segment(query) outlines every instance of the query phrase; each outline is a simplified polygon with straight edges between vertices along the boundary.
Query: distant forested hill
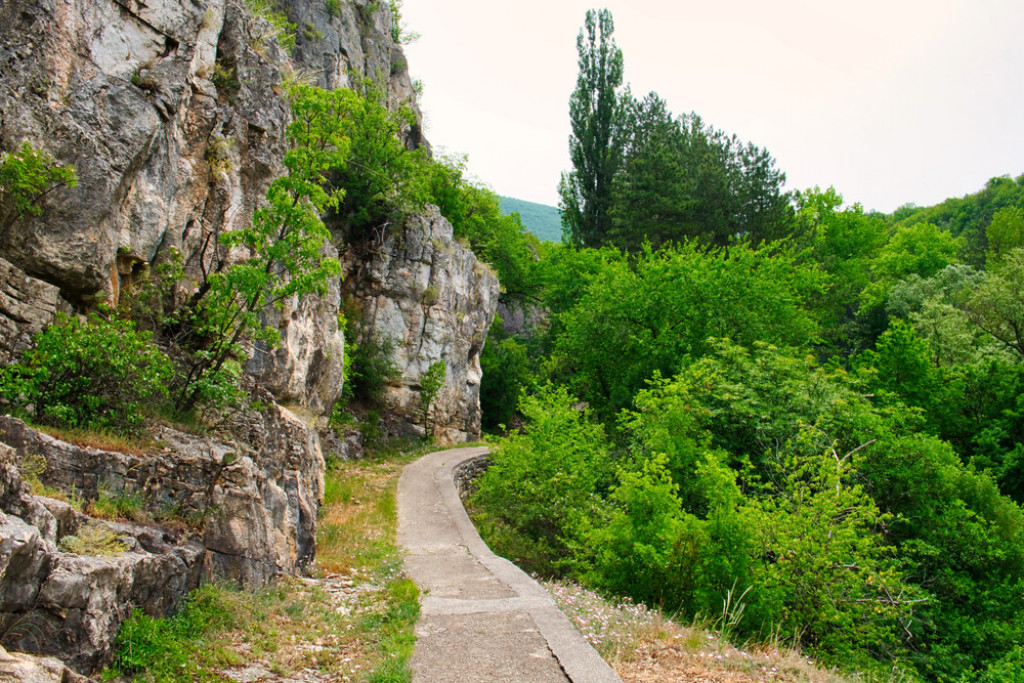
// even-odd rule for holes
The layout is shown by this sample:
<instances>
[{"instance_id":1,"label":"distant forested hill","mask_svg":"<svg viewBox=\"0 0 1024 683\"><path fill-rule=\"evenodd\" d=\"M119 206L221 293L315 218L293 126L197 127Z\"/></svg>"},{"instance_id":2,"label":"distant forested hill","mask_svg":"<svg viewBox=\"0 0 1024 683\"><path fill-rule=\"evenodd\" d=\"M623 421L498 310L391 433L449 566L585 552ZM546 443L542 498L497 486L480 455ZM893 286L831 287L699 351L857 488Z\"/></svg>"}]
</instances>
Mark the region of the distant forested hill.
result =
<instances>
[{"instance_id":1,"label":"distant forested hill","mask_svg":"<svg viewBox=\"0 0 1024 683\"><path fill-rule=\"evenodd\" d=\"M1024 174L1014 180L1007 177L993 177L982 191L959 198L951 198L932 207L917 207L908 205L896 210L894 217L898 226L908 226L920 223L932 223L941 229L947 230L955 236L963 238L964 243L961 256L966 262L977 266L983 263L987 242L986 231L995 216L1003 209L1024 209Z\"/></svg>"},{"instance_id":2,"label":"distant forested hill","mask_svg":"<svg viewBox=\"0 0 1024 683\"><path fill-rule=\"evenodd\" d=\"M528 230L543 241L560 242L562 236L561 219L557 208L551 206L503 196L499 196L501 209L505 214L519 213L523 224Z\"/></svg>"}]
</instances>

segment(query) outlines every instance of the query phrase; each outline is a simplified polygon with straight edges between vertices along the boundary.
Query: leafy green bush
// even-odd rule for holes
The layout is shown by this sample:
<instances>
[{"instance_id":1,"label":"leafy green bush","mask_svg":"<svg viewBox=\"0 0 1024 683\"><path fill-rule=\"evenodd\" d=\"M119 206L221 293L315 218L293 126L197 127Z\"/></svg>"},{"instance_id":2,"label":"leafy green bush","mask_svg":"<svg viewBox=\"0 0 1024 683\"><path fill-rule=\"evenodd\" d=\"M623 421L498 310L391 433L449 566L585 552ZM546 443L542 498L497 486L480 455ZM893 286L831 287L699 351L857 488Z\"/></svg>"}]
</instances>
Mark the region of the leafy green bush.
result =
<instances>
[{"instance_id":1,"label":"leafy green bush","mask_svg":"<svg viewBox=\"0 0 1024 683\"><path fill-rule=\"evenodd\" d=\"M387 108L385 91L370 81L364 81L360 86L364 96L349 90L344 106L337 112L345 135L352 142L346 163L337 165L332 172L332 185L344 189L344 199L336 209L334 224L352 242L380 241L391 227L397 227L404 216L413 211L420 210L429 199L426 184L429 162L423 150L408 150L402 140L403 132L414 123L414 114L408 109L392 111Z\"/></svg>"},{"instance_id":2,"label":"leafy green bush","mask_svg":"<svg viewBox=\"0 0 1024 683\"><path fill-rule=\"evenodd\" d=\"M172 362L152 343L151 333L137 331L133 323L116 319L108 319L94 313L84 320L62 316L35 337L35 347L25 352L20 361L0 370L0 396L12 411L39 424L76 429L110 430L123 434L138 433L146 408L168 396L167 385L173 374Z\"/></svg>"},{"instance_id":3,"label":"leafy green bush","mask_svg":"<svg viewBox=\"0 0 1024 683\"><path fill-rule=\"evenodd\" d=\"M630 595L637 599L660 602L666 597L666 574L670 571L675 547L683 531L683 511L663 455L646 462L637 470L620 469L608 498L611 511L595 520L581 519L582 535L593 550L592 568L587 576L591 582L616 593Z\"/></svg>"},{"instance_id":4,"label":"leafy green bush","mask_svg":"<svg viewBox=\"0 0 1024 683\"><path fill-rule=\"evenodd\" d=\"M388 337L382 337L371 333L354 347L346 364L350 364L348 387L345 391L346 396L371 406L381 406L383 399L384 391L388 384L398 377L399 371L392 358L395 348L395 342Z\"/></svg>"},{"instance_id":5,"label":"leafy green bush","mask_svg":"<svg viewBox=\"0 0 1024 683\"><path fill-rule=\"evenodd\" d=\"M976 679L962 678L964 683L970 680L975 680L979 683L1024 683L1024 646L1018 645L1004 657L991 665Z\"/></svg>"},{"instance_id":6,"label":"leafy green bush","mask_svg":"<svg viewBox=\"0 0 1024 683\"><path fill-rule=\"evenodd\" d=\"M509 423L516 411L522 391L529 383L529 366L526 347L515 339L505 335L502 320L496 316L488 334L488 338L480 357L482 373L480 396L482 423L485 429L493 430Z\"/></svg>"},{"instance_id":7,"label":"leafy green bush","mask_svg":"<svg viewBox=\"0 0 1024 683\"><path fill-rule=\"evenodd\" d=\"M578 412L565 388L547 389L523 401L526 430L502 441L473 501L482 530L498 550L537 571L575 575L593 586L635 597L691 617L726 612L721 620L742 637L767 638L784 634L828 663L883 677L894 669L936 681L959 681L965 672L982 671L989 661L1010 656L1022 633L1018 607L1024 597L1024 514L989 478L964 467L948 444L920 433L922 413L866 388L872 372L852 375L834 366L819 367L811 355L755 342L749 349L724 340L706 340L707 356L687 362L676 377L652 381L634 400L634 410L619 415L620 450L611 456L603 429Z\"/></svg>"},{"instance_id":8,"label":"leafy green bush","mask_svg":"<svg viewBox=\"0 0 1024 683\"><path fill-rule=\"evenodd\" d=\"M512 549L514 558L528 569L549 572L571 555L572 532L582 521L598 514L600 507L598 492L606 490L613 474L603 428L589 420L587 415L574 407L575 400L562 388L545 387L534 396L525 396L520 406L528 422L525 433L513 435L502 441L492 456L493 464L479 480L479 487L472 500L479 511L479 521L485 527L509 529L527 542Z\"/></svg>"},{"instance_id":9,"label":"leafy green bush","mask_svg":"<svg viewBox=\"0 0 1024 683\"><path fill-rule=\"evenodd\" d=\"M46 195L59 187L75 187L77 183L75 168L57 163L46 151L36 150L29 142L24 142L18 151L0 154L0 207L5 209L2 215L4 225L25 214L38 215L42 212L38 202Z\"/></svg>"},{"instance_id":10,"label":"leafy green bush","mask_svg":"<svg viewBox=\"0 0 1024 683\"><path fill-rule=\"evenodd\" d=\"M423 416L424 428L428 435L432 433L429 420L430 409L445 382L447 371L447 365L442 359L430 365L420 378L420 397L423 408Z\"/></svg>"},{"instance_id":11,"label":"leafy green bush","mask_svg":"<svg viewBox=\"0 0 1024 683\"><path fill-rule=\"evenodd\" d=\"M801 345L815 339L819 328L804 305L809 294L820 289L822 282L819 271L802 263L800 257L771 245L756 249L740 244L725 250L709 252L696 241L655 252L647 250L636 256L635 262L617 261L604 264L600 277L589 280L578 303L558 318L564 329L556 337L556 358L560 361L570 387L606 420L631 404L634 396L657 371L666 376L676 373L689 355L699 357L709 351L708 338L725 336L745 346L760 341Z\"/></svg>"}]
</instances>

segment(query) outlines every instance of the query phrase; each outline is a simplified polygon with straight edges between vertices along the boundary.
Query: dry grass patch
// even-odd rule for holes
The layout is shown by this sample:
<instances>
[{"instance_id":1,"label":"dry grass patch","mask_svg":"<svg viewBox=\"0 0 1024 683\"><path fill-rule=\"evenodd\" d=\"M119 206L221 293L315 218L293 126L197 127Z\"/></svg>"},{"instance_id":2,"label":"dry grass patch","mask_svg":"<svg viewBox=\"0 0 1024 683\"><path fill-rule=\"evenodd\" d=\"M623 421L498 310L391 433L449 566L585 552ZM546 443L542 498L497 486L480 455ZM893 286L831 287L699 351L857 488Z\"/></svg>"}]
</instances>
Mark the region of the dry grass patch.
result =
<instances>
[{"instance_id":1,"label":"dry grass patch","mask_svg":"<svg viewBox=\"0 0 1024 683\"><path fill-rule=\"evenodd\" d=\"M65 429L48 426L32 424L33 428L54 438L82 448L94 448L102 450L117 452L130 455L143 456L151 454L159 448L159 444L150 437L144 434L137 437L127 437L111 432L93 430L89 431Z\"/></svg>"},{"instance_id":2,"label":"dry grass patch","mask_svg":"<svg viewBox=\"0 0 1024 683\"><path fill-rule=\"evenodd\" d=\"M395 551L395 534L397 522L396 499L397 478L408 459L373 460L336 464L331 467L325 481L325 492L318 525L316 569L321 574L344 573L361 574L377 566Z\"/></svg>"},{"instance_id":3,"label":"dry grass patch","mask_svg":"<svg viewBox=\"0 0 1024 683\"><path fill-rule=\"evenodd\" d=\"M612 601L569 581L542 581L565 614L626 682L661 683L676 682L739 683L767 681L813 683L854 683L857 679L818 668L811 659L778 644L733 646L708 626L698 624L684 625L642 605L626 600Z\"/></svg>"}]
</instances>

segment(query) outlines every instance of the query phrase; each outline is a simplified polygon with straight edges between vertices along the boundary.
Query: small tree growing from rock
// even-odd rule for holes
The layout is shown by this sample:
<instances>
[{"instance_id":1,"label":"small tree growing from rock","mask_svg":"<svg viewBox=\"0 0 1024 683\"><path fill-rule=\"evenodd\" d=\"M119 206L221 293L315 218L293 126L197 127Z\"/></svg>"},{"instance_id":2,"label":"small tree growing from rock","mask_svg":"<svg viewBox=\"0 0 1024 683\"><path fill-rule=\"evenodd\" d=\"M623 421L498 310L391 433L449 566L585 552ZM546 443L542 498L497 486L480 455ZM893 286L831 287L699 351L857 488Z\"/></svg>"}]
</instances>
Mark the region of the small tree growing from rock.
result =
<instances>
[{"instance_id":1,"label":"small tree growing from rock","mask_svg":"<svg viewBox=\"0 0 1024 683\"><path fill-rule=\"evenodd\" d=\"M60 187L76 187L77 177L74 167L59 164L45 151L37 150L26 141L17 152L0 154L0 226L6 227L25 214L36 216L40 215L42 211L39 203L46 195Z\"/></svg>"},{"instance_id":2,"label":"small tree growing from rock","mask_svg":"<svg viewBox=\"0 0 1024 683\"><path fill-rule=\"evenodd\" d=\"M330 208L337 209L345 191L330 184L327 176L332 169L345 167L351 143L345 133L347 114L361 99L350 90L327 91L307 86L295 86L290 93L293 121L286 131L292 146L284 157L285 175L274 180L268 189L265 204L255 212L251 226L219 235L223 251L195 289L182 317L188 334L182 341L188 360L175 394L177 408L188 413L204 396L204 385L245 354L241 342L258 339L274 345L278 340L277 331L260 324L260 311L268 305L278 305L292 295L325 294L329 279L342 271L336 258L326 256L323 248L331 237L320 216ZM245 260L229 262L232 249L248 254Z\"/></svg>"},{"instance_id":3,"label":"small tree growing from rock","mask_svg":"<svg viewBox=\"0 0 1024 683\"><path fill-rule=\"evenodd\" d=\"M429 421L429 411L446 379L447 367L443 359L433 363L420 378L420 396L423 406L423 419L424 427L428 436L433 434Z\"/></svg>"}]
</instances>

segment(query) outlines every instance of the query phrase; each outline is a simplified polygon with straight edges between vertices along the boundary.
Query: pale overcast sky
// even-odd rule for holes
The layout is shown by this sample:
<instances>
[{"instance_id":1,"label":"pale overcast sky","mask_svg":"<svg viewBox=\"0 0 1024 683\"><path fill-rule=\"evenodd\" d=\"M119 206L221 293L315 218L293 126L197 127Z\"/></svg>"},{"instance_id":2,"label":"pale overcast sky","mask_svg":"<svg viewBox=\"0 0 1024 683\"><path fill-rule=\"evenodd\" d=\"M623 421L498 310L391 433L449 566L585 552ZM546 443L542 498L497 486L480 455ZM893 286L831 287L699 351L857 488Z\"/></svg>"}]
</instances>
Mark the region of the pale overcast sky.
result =
<instances>
[{"instance_id":1,"label":"pale overcast sky","mask_svg":"<svg viewBox=\"0 0 1024 683\"><path fill-rule=\"evenodd\" d=\"M713 0L709 2L610 1L601 6L578 0L404 0L404 24L422 37L407 47L411 74L423 81L428 140L448 153L468 154L471 173L499 193L556 206L559 173L568 167L568 101L577 73L575 40L588 8L607 6L614 14L616 40L625 57L625 78L637 96L655 89L676 113L694 111L715 127L768 149L787 176L789 189L834 185L848 201L888 212L907 202L926 205L979 190L991 176L1024 174L1024 2L1014 0Z\"/></svg>"}]
</instances>

